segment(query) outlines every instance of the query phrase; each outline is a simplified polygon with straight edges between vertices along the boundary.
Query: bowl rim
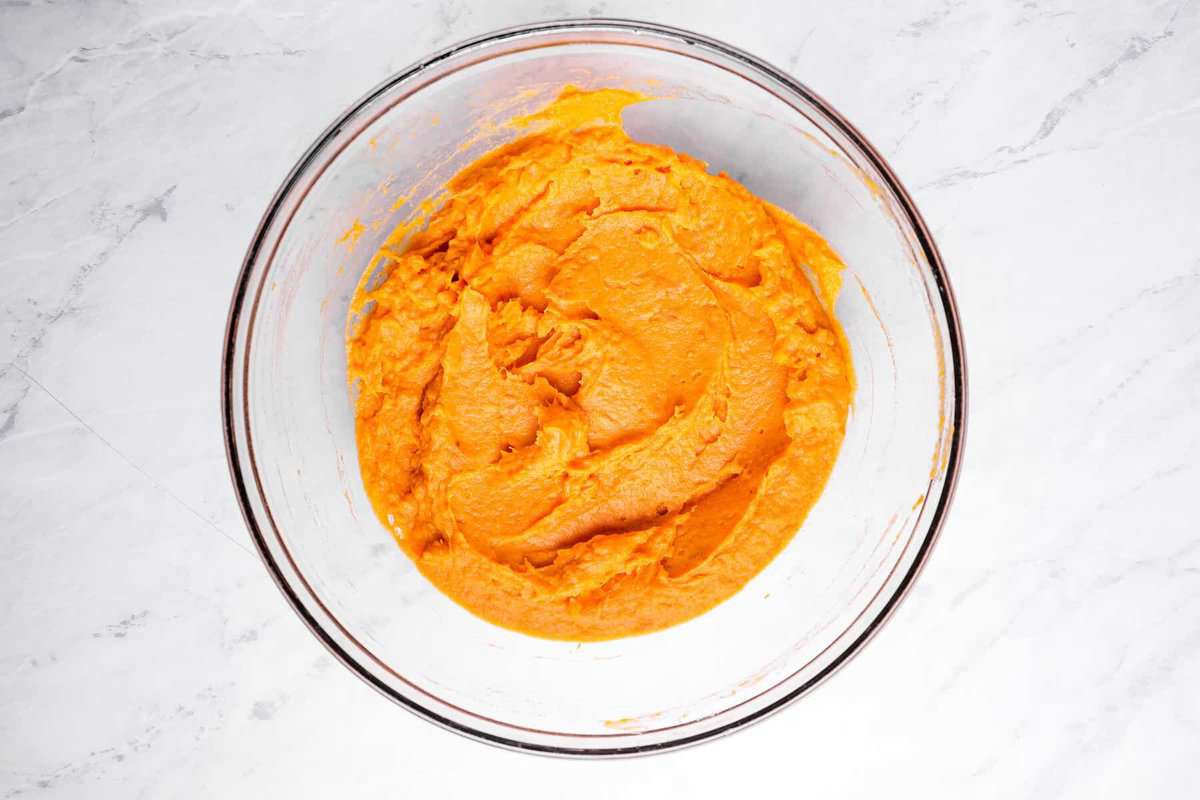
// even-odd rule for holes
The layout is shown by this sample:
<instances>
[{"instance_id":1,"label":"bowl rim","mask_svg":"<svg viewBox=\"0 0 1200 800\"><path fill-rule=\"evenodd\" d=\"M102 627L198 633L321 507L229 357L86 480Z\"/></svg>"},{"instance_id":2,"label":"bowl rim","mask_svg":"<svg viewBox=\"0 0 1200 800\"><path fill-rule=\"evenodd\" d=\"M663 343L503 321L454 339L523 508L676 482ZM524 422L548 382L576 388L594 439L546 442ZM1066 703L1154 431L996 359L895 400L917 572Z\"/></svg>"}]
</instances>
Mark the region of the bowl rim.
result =
<instances>
[{"instance_id":1,"label":"bowl rim","mask_svg":"<svg viewBox=\"0 0 1200 800\"><path fill-rule=\"evenodd\" d=\"M943 527L957 487L966 432L967 376L965 349L955 297L938 248L919 210L885 159L853 124L810 88L771 64L720 40L677 27L624 18L575 18L531 23L491 31L444 48L393 74L355 101L322 132L297 161L271 199L256 228L236 280L226 320L221 363L221 414L227 464L238 505L257 551L273 581L305 625L337 660L379 693L418 716L465 737L510 750L568 757L620 757L665 752L719 738L773 715L810 692L857 655L891 617L926 564ZM298 181L344 127L374 101L395 88L412 81L435 65L466 52L522 36L579 33L651 34L688 47L710 50L779 84L817 108L864 155L892 193L909 224L932 275L945 322L952 373L948 377L953 397L953 411L944 423L949 426L949 439L939 500L912 562L873 619L842 651L814 675L766 705L716 727L692 734L644 744L590 747L550 745L501 736L454 720L393 689L367 670L328 633L300 599L273 556L255 514L248 484L241 468L241 445L236 427L234 397L240 323L251 280L268 233ZM524 728L492 719L501 727L517 731Z\"/></svg>"}]
</instances>

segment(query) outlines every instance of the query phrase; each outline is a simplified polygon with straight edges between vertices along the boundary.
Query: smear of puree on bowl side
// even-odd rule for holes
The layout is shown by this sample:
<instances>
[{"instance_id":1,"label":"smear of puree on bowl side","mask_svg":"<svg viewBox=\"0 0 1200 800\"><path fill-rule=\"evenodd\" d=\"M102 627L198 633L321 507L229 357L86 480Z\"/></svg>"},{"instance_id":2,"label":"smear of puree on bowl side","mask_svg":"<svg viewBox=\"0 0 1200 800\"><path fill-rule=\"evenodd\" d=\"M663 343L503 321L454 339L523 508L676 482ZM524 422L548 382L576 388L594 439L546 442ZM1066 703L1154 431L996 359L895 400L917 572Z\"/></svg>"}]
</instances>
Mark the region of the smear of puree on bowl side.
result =
<instances>
[{"instance_id":1,"label":"smear of puree on bowl side","mask_svg":"<svg viewBox=\"0 0 1200 800\"><path fill-rule=\"evenodd\" d=\"M853 382L847 347L831 311L843 264L818 234L725 175L709 175L703 163L665 147L632 141L619 125L622 108L648 98L628 91L567 89L547 108L518 122L531 132L483 156L449 182L447 198L419 233L402 225L375 258L383 282L364 280L352 303L348 377L356 389L356 436L362 479L376 512L423 574L449 597L487 621L536 636L572 640L609 639L661 629L697 616L735 593L789 541L822 491L843 438Z\"/></svg>"}]
</instances>

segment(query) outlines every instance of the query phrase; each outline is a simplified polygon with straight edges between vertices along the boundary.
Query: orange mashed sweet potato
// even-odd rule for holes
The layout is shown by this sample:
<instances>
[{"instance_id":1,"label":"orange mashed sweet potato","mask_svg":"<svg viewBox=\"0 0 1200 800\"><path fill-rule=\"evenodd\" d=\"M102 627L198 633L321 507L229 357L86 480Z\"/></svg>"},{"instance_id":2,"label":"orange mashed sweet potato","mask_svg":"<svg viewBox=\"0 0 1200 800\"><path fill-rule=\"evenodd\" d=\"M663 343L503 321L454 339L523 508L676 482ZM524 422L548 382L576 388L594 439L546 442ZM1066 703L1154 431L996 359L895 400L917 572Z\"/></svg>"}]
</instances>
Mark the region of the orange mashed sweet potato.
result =
<instances>
[{"instance_id":1,"label":"orange mashed sweet potato","mask_svg":"<svg viewBox=\"0 0 1200 800\"><path fill-rule=\"evenodd\" d=\"M853 384L848 352L831 312L842 263L819 235L728 177L708 174L703 163L668 148L632 141L620 126L621 109L646 97L620 90L567 90L546 109L521 121L530 132L481 158L450 181L446 200L418 233L401 226L378 255L352 303L348 377L356 388L356 435L362 479L376 512L423 574L446 595L485 620L536 636L572 640L608 639L662 629L701 614L736 592L789 541L822 491L842 441Z\"/></svg>"}]
</instances>

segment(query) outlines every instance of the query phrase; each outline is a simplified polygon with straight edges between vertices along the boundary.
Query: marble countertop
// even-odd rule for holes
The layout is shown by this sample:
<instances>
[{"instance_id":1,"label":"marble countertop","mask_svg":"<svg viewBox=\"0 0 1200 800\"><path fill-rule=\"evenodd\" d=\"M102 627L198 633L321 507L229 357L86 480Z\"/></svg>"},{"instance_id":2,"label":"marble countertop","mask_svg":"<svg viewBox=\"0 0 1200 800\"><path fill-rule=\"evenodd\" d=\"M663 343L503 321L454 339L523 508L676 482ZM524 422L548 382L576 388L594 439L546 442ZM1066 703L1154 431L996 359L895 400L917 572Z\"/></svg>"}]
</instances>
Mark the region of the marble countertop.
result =
<instances>
[{"instance_id":1,"label":"marble countertop","mask_svg":"<svg viewBox=\"0 0 1200 800\"><path fill-rule=\"evenodd\" d=\"M309 1L0 2L0 753L0 797L504 796L533 782L549 796L778 796L876 796L891 792L942 797L1194 797L1200 769L1200 263L1200 3L916 0L888 4L637 2L610 0L334 4ZM960 489L945 534L909 600L864 653L807 699L751 729L695 749L634 761L579 763L505 753L446 733L386 702L331 658L286 605L254 554L228 484L218 410L219 349L233 279L259 215L287 170L326 123L370 86L434 48L493 28L539 19L587 15L645 17L718 36L787 69L833 102L886 154L931 223L958 292L971 368L971 427Z\"/></svg>"}]
</instances>

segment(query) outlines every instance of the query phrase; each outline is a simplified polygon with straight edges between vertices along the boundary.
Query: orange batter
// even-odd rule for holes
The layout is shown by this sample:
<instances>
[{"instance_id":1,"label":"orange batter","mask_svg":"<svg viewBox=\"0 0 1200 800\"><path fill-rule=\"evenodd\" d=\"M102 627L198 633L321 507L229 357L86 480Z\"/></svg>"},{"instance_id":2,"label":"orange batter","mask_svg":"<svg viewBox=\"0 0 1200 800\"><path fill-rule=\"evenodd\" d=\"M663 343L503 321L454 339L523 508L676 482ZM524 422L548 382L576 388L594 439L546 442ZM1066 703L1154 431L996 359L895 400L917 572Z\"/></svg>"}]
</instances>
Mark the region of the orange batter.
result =
<instances>
[{"instance_id":1,"label":"orange batter","mask_svg":"<svg viewBox=\"0 0 1200 800\"><path fill-rule=\"evenodd\" d=\"M379 254L386 277L376 288L361 287L353 303L348 375L357 389L357 444L363 481L376 511L424 575L450 597L485 620L537 636L574 640L606 639L657 630L694 617L735 593L788 542L821 492L840 447L853 382L840 331L806 277L807 268L831 308L842 264L818 234L687 155L629 139L619 125L621 108L645 98L629 92L566 90L553 104L524 122L533 132L483 157L451 180L447 201L398 253L409 229L401 227Z\"/></svg>"}]
</instances>

